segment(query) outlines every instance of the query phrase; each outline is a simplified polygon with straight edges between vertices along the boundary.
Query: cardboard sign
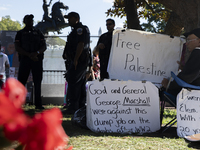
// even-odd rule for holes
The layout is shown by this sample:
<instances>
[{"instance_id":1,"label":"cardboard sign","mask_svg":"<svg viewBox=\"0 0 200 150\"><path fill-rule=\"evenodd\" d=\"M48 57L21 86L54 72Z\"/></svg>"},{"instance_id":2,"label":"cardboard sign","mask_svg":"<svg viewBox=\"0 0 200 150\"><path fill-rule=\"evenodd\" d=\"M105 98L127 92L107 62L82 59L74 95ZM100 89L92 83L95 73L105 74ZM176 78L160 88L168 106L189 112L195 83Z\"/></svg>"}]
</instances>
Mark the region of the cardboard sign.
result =
<instances>
[{"instance_id":1,"label":"cardboard sign","mask_svg":"<svg viewBox=\"0 0 200 150\"><path fill-rule=\"evenodd\" d=\"M176 37L172 38L167 35L151 33L137 30L133 30L127 29L129 30L115 30L113 34L112 45L111 52L109 60L108 71L111 79L127 80L131 80L138 81L145 80L150 81L156 83L161 83L162 79L170 77L170 72L172 71L176 73L178 69L178 65L177 63L180 59L183 42L180 37Z\"/></svg>"},{"instance_id":2,"label":"cardboard sign","mask_svg":"<svg viewBox=\"0 0 200 150\"><path fill-rule=\"evenodd\" d=\"M88 82L87 97L87 109L86 113L87 117L87 124L88 128L95 132L106 132L113 133L111 132L120 133L143 133L154 132L160 129L160 117L159 102L158 89L150 82L143 83L140 81L117 81L105 80L101 82L97 81L92 81Z\"/></svg>"},{"instance_id":3,"label":"cardboard sign","mask_svg":"<svg viewBox=\"0 0 200 150\"><path fill-rule=\"evenodd\" d=\"M200 114L199 116L200 108L200 91L198 90L194 90L188 91L188 90L183 88L177 97L177 134L179 137L183 137L188 136L195 134L200 133Z\"/></svg>"}]
</instances>

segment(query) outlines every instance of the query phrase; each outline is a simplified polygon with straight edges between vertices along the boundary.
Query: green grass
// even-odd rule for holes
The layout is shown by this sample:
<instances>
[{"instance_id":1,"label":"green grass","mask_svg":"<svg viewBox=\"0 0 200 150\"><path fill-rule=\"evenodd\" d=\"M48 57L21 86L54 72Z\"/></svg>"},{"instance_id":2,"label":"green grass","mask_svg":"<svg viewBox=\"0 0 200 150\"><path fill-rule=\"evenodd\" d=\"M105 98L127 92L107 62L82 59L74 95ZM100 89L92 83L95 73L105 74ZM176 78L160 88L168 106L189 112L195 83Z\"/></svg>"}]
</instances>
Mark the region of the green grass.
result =
<instances>
[{"instance_id":1,"label":"green grass","mask_svg":"<svg viewBox=\"0 0 200 150\"><path fill-rule=\"evenodd\" d=\"M63 127L70 139L69 141L69 145L73 145L74 149L75 150L189 150L200 149L200 143L189 143L187 142L182 138L177 137L176 132L176 125L175 125L164 133L157 132L153 133L145 134L141 135L133 134L117 134L112 133L112 134L97 133L90 131L91 130L81 128L77 126L72 125L71 120L71 116L63 116ZM174 109L165 109L164 115L163 124L165 124L176 115L176 110ZM29 105L31 106L26 105L23 109L27 112L26 113L32 116L39 111L34 110L34 106ZM61 106L60 106L49 105L44 107L47 108L57 107L61 108ZM8 149L3 149L6 150L10 150Z\"/></svg>"}]
</instances>

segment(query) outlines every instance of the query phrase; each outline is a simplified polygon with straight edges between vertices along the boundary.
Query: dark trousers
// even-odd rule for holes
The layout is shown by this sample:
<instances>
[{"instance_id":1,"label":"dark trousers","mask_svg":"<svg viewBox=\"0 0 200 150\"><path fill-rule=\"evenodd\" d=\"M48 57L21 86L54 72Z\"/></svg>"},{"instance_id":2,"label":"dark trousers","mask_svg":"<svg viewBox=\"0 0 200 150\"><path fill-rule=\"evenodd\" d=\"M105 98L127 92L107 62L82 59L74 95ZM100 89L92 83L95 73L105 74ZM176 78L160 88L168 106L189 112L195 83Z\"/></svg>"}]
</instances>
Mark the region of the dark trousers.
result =
<instances>
[{"instance_id":1,"label":"dark trousers","mask_svg":"<svg viewBox=\"0 0 200 150\"><path fill-rule=\"evenodd\" d=\"M32 73L34 86L35 107L36 106L42 106L41 93L41 85L43 74L43 62L42 60L36 61L34 61L27 57L25 57L20 60L20 64L18 74L18 80L24 85L25 85L29 76L31 70Z\"/></svg>"},{"instance_id":2,"label":"dark trousers","mask_svg":"<svg viewBox=\"0 0 200 150\"><path fill-rule=\"evenodd\" d=\"M86 100L86 90L85 86L86 82L86 75L85 77L87 67L87 63L78 63L76 70L75 69L73 63L71 63L68 71L66 77L68 83L67 96L68 110L72 112L73 113L80 108L84 106L85 106Z\"/></svg>"},{"instance_id":3,"label":"dark trousers","mask_svg":"<svg viewBox=\"0 0 200 150\"><path fill-rule=\"evenodd\" d=\"M104 62L101 62L100 60L100 79L102 80L106 78L107 79L109 79L109 75L107 71L107 68L108 64Z\"/></svg>"}]
</instances>

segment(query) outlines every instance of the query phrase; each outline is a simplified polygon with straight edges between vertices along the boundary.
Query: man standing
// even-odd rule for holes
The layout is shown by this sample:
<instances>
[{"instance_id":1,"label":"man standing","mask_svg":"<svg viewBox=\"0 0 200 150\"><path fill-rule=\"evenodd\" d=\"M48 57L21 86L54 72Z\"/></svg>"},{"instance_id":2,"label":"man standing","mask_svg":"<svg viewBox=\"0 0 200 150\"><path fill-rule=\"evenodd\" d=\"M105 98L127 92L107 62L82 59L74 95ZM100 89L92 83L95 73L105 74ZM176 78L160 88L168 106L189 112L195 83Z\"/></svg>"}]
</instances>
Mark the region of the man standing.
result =
<instances>
[{"instance_id":1,"label":"man standing","mask_svg":"<svg viewBox=\"0 0 200 150\"><path fill-rule=\"evenodd\" d=\"M33 78L34 86L34 91L35 103L36 109L44 109L44 107L42 107L41 92L41 86L43 71L43 61L44 53L43 53L46 49L46 43L43 34L38 30L33 27L33 20L34 16L32 14L28 15L25 15L23 22L25 26L22 30L18 31L15 38L15 44L16 50L19 54L19 60L20 62L18 74L18 79L24 86L26 83L31 70Z\"/></svg>"},{"instance_id":2,"label":"man standing","mask_svg":"<svg viewBox=\"0 0 200 150\"><path fill-rule=\"evenodd\" d=\"M101 35L97 43L97 47L96 45L97 51L99 51L100 67L100 79L103 80L105 78L109 78L109 73L108 75L107 69L110 53L112 42L112 36L115 25L115 21L112 19L107 19L106 22L106 24L108 32L105 33Z\"/></svg>"},{"instance_id":3,"label":"man standing","mask_svg":"<svg viewBox=\"0 0 200 150\"><path fill-rule=\"evenodd\" d=\"M63 111L63 114L74 114L75 111L84 106L85 106L86 98L86 90L85 86L86 80L86 71L88 64L89 55L90 41L90 33L88 27L84 25L80 22L80 17L78 13L74 12L70 12L67 16L63 16L68 19L68 22L72 29L71 33L68 35L67 39L67 43L65 53L66 51L66 58L70 59L69 66L66 76L66 79L68 83L67 98L67 110Z\"/></svg>"},{"instance_id":4,"label":"man standing","mask_svg":"<svg viewBox=\"0 0 200 150\"><path fill-rule=\"evenodd\" d=\"M0 44L0 86L2 86L5 81L5 80L9 75L9 66L10 68L8 56L1 51L1 42Z\"/></svg>"},{"instance_id":5,"label":"man standing","mask_svg":"<svg viewBox=\"0 0 200 150\"><path fill-rule=\"evenodd\" d=\"M184 35L186 38L186 46L187 48L191 53L187 61L182 70L177 76L184 81L190 84L200 86L200 60L199 62L200 54L200 28L196 28L198 29L195 29L190 32L184 34ZM168 92L174 95L177 95L180 91L182 88L175 82L177 81L173 81L170 85L168 91ZM166 88L169 81L168 80L164 78L162 82L163 87L165 87Z\"/></svg>"}]
</instances>

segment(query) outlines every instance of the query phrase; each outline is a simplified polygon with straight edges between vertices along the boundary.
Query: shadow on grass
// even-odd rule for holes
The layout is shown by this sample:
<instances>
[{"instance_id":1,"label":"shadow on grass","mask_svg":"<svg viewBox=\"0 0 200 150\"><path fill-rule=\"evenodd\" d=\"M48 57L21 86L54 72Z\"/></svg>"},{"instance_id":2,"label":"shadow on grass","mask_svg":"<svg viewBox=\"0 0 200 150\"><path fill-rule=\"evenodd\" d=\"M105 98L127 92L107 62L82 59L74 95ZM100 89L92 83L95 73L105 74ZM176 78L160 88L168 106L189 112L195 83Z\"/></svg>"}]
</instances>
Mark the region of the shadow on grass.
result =
<instances>
[{"instance_id":1,"label":"shadow on grass","mask_svg":"<svg viewBox=\"0 0 200 150\"><path fill-rule=\"evenodd\" d=\"M64 115L63 118L64 118L62 124L63 127L66 133L69 137L74 137L83 135L84 136L97 136L95 137L102 136L115 136L122 137L126 136L143 137L152 137L169 138L178 138L176 130L176 127L171 127L163 133L162 133L159 131L151 133L146 133L141 135L133 133L131 134L126 133L122 134L118 133L97 133L92 131L88 129L83 128L79 126L75 125L72 124L71 119L72 116L70 115ZM24 110L26 114L28 114L29 116L33 116L37 113L42 111L39 110L31 109Z\"/></svg>"},{"instance_id":2,"label":"shadow on grass","mask_svg":"<svg viewBox=\"0 0 200 150\"><path fill-rule=\"evenodd\" d=\"M156 132L151 133L139 134L131 133L133 134L123 133L125 134L115 133L98 133L94 132L89 129L86 129L77 125L73 125L70 118L72 116L65 116L70 119L65 120L64 119L62 124L65 131L68 136L72 137L77 136L82 136L80 135L87 136L115 136L122 137L126 136L143 137L152 137L169 138L178 138L176 131L176 127L172 127L167 130L163 133L161 133L161 130Z\"/></svg>"},{"instance_id":3,"label":"shadow on grass","mask_svg":"<svg viewBox=\"0 0 200 150\"><path fill-rule=\"evenodd\" d=\"M196 142L191 142L185 139L185 141L188 143L188 147L191 148L198 149L199 150L200 148L200 141Z\"/></svg>"}]
</instances>

